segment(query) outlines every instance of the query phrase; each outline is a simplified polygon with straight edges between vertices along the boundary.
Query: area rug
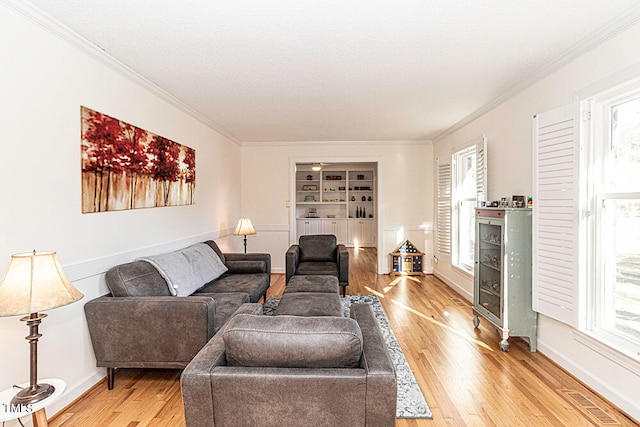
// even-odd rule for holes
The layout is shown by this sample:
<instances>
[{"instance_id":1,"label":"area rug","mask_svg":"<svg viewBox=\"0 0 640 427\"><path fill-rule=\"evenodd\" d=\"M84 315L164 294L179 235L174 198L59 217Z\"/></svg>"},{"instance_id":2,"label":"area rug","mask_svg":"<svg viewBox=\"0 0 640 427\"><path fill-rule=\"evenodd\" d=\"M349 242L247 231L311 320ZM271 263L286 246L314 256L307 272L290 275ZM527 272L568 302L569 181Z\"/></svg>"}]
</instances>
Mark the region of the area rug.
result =
<instances>
[{"instance_id":1,"label":"area rug","mask_svg":"<svg viewBox=\"0 0 640 427\"><path fill-rule=\"evenodd\" d=\"M376 296L370 295L341 297L345 317L348 317L351 304L371 304L389 350L396 373L398 390L397 397L397 418L433 418L432 414L391 328L381 304ZM264 305L263 310L266 315L272 315L280 300L280 296L271 296Z\"/></svg>"}]
</instances>

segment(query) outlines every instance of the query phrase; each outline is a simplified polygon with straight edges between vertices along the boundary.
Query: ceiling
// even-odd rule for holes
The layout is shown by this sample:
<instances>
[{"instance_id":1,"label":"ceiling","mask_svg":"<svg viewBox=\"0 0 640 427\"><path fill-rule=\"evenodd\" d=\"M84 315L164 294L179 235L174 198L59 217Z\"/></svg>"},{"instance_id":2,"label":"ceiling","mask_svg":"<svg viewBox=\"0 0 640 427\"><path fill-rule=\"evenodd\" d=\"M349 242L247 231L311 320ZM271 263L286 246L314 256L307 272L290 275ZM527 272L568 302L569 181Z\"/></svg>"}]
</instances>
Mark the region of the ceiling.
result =
<instances>
[{"instance_id":1,"label":"ceiling","mask_svg":"<svg viewBox=\"0 0 640 427\"><path fill-rule=\"evenodd\" d=\"M29 0L31 3L195 111L209 123L238 142L301 141L404 141L437 139L570 60L640 19L638 0L356 0L227 0Z\"/></svg>"}]
</instances>

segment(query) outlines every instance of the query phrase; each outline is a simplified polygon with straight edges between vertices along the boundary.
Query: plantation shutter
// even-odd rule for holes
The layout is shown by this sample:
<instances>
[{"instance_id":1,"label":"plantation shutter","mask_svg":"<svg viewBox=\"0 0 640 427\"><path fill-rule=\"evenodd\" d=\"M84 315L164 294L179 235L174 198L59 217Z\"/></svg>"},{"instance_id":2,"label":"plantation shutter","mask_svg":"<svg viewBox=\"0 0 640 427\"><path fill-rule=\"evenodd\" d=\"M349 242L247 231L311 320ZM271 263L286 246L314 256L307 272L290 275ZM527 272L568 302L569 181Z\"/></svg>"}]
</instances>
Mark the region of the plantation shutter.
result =
<instances>
[{"instance_id":1,"label":"plantation shutter","mask_svg":"<svg viewBox=\"0 0 640 427\"><path fill-rule=\"evenodd\" d=\"M577 328L580 317L579 292L579 263L580 231L579 196L580 143L579 104L574 104L534 116L533 143L533 188L533 308L536 311Z\"/></svg>"},{"instance_id":2,"label":"plantation shutter","mask_svg":"<svg viewBox=\"0 0 640 427\"><path fill-rule=\"evenodd\" d=\"M451 181L452 179L451 174L452 170L451 157L436 159L437 177L437 212L436 253L436 257L450 259L451 253Z\"/></svg>"},{"instance_id":3,"label":"plantation shutter","mask_svg":"<svg viewBox=\"0 0 640 427\"><path fill-rule=\"evenodd\" d=\"M487 162L486 158L487 148L487 138L483 135L476 144L476 202L487 201Z\"/></svg>"}]
</instances>

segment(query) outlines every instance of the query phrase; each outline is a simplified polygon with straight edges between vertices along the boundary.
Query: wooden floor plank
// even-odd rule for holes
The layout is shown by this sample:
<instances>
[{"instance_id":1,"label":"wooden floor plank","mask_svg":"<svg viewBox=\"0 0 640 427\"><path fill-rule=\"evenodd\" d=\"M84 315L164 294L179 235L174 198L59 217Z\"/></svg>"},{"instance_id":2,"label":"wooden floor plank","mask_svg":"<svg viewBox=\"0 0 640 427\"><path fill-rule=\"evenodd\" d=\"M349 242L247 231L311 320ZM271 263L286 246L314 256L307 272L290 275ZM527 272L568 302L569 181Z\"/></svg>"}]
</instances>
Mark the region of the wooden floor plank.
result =
<instances>
[{"instance_id":1,"label":"wooden floor plank","mask_svg":"<svg viewBox=\"0 0 640 427\"><path fill-rule=\"evenodd\" d=\"M470 303L434 276L416 277L394 277L376 274L377 255L373 247L357 250L351 249L349 295L377 294L400 345L434 415L434 420L397 419L396 425L400 427L479 426L593 426L606 425L579 404L575 396L582 396L616 421L618 426L638 426L633 421L540 353L530 353L526 341L512 337L509 353L501 352L498 347L499 337L495 329L484 322L475 330ZM178 370L146 369L125 369L117 371L115 390L107 391L106 382L95 387L52 419L50 426L180 427L185 425L182 407ZM282 294L285 286L285 275L275 274L267 296Z\"/></svg>"}]
</instances>

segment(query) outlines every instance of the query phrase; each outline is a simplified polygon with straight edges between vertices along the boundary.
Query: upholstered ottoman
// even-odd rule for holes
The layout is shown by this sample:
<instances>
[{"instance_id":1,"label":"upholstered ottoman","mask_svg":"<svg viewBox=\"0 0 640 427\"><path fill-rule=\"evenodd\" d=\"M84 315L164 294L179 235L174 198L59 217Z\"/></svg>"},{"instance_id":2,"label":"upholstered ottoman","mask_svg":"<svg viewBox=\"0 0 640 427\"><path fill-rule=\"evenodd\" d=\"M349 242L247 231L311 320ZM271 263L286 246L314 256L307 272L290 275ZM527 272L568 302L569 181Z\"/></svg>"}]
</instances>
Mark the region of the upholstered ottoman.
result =
<instances>
[{"instance_id":1,"label":"upholstered ottoman","mask_svg":"<svg viewBox=\"0 0 640 427\"><path fill-rule=\"evenodd\" d=\"M339 291L338 278L326 275L309 275L307 276L296 276L292 277L287 285L284 293L275 311L274 315L288 315L309 317L310 316L343 316L341 302L338 291Z\"/></svg>"},{"instance_id":2,"label":"upholstered ottoman","mask_svg":"<svg viewBox=\"0 0 640 427\"><path fill-rule=\"evenodd\" d=\"M297 292L284 294L274 313L276 316L281 315L303 316L307 317L312 316L334 316L343 317L342 306L339 294L315 292Z\"/></svg>"},{"instance_id":3,"label":"upholstered ottoman","mask_svg":"<svg viewBox=\"0 0 640 427\"><path fill-rule=\"evenodd\" d=\"M326 275L298 275L291 278L284 291L285 294L292 293L303 292L326 293L332 293L339 294L339 282L337 277Z\"/></svg>"}]
</instances>

